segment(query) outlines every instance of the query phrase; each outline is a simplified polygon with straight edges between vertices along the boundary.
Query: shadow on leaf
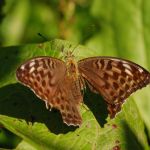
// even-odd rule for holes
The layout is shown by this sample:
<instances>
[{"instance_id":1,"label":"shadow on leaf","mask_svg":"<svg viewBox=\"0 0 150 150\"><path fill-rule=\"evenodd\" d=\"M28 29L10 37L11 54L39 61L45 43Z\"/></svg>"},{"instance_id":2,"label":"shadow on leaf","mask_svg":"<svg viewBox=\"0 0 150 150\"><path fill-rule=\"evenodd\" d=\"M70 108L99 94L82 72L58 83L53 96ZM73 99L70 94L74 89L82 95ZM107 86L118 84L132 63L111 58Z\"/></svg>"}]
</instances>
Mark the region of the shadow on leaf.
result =
<instances>
[{"instance_id":1,"label":"shadow on leaf","mask_svg":"<svg viewBox=\"0 0 150 150\"><path fill-rule=\"evenodd\" d=\"M144 125L144 129L147 139L148 144L150 147L150 137L148 129L146 125Z\"/></svg>"},{"instance_id":2,"label":"shadow on leaf","mask_svg":"<svg viewBox=\"0 0 150 150\"><path fill-rule=\"evenodd\" d=\"M90 110L94 115L97 121L101 127L104 127L105 122L106 124L106 119L108 115L107 106L103 98L98 94L92 93L88 87L87 85L85 96L84 94L84 102L88 107Z\"/></svg>"},{"instance_id":3,"label":"shadow on leaf","mask_svg":"<svg viewBox=\"0 0 150 150\"><path fill-rule=\"evenodd\" d=\"M60 113L56 110L52 109L52 111L47 110L43 101L37 98L33 92L29 89L19 84L13 84L4 87L0 89L0 114L19 119L24 119L27 123L32 122L34 125L34 122L38 122L43 123L47 126L50 131L56 134L62 133L66 133L70 131L74 131L76 128L71 126L67 126L67 125L63 123Z\"/></svg>"},{"instance_id":4,"label":"shadow on leaf","mask_svg":"<svg viewBox=\"0 0 150 150\"><path fill-rule=\"evenodd\" d=\"M52 109L52 111L47 110L45 106L45 103L41 100L28 88L19 84L13 84L4 87L0 89L0 114L19 119L24 119L27 123L32 122L34 125L34 122L38 122L43 123L47 126L50 131L56 134L65 133L70 132L68 131L73 131L78 127L68 126L62 122L62 118L58 110L54 109ZM99 124L103 127L106 122L106 118L108 114L106 109L106 105L103 99L97 94L91 93L88 88L84 98L84 100L85 104L89 107L90 111L92 111Z\"/></svg>"},{"instance_id":5,"label":"shadow on leaf","mask_svg":"<svg viewBox=\"0 0 150 150\"><path fill-rule=\"evenodd\" d=\"M126 144L126 149L128 150L132 149L141 150L145 149L143 146L143 145L138 138L136 132L135 134L126 122L123 122L123 126L125 138Z\"/></svg>"}]
</instances>

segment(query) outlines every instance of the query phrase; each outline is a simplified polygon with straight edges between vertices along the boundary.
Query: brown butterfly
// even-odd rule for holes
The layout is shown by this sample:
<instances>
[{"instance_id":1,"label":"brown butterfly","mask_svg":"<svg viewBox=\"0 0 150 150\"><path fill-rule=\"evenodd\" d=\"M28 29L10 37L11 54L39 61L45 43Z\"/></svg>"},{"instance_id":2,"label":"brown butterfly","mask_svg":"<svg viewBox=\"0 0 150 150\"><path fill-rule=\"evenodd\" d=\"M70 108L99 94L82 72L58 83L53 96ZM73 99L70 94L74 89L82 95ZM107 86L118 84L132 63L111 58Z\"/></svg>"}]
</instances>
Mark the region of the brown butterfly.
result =
<instances>
[{"instance_id":1,"label":"brown butterfly","mask_svg":"<svg viewBox=\"0 0 150 150\"><path fill-rule=\"evenodd\" d=\"M46 102L51 108L55 108L59 110L62 116L63 120L67 125L80 126L82 123L82 119L79 111L79 107L83 100L83 95L81 91L85 88L85 81L92 91L98 93L102 95L107 104L109 113L112 119L120 109L126 98L130 96L134 92L138 89L142 88L150 83L150 73L146 70L140 66L130 61L118 58L110 57L92 57L81 60L78 62L74 61L72 53L68 53L68 54L65 62L59 59L44 56L33 58L29 60L24 63L17 69L16 74L17 79L23 84L31 89L38 97Z\"/></svg>"}]
</instances>

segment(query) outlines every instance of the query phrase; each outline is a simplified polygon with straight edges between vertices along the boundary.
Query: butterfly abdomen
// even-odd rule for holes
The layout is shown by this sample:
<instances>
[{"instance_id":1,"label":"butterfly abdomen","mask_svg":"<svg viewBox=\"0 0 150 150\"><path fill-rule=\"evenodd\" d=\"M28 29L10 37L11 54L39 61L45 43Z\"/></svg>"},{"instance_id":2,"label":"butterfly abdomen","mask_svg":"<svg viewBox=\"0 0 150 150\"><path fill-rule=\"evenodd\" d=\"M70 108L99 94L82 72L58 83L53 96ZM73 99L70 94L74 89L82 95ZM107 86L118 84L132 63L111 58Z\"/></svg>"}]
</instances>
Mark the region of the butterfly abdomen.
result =
<instances>
[{"instance_id":1,"label":"butterfly abdomen","mask_svg":"<svg viewBox=\"0 0 150 150\"><path fill-rule=\"evenodd\" d=\"M72 87L72 91L74 99L78 104L83 101L83 97L81 91L80 83L79 80L77 80L73 82Z\"/></svg>"}]
</instances>

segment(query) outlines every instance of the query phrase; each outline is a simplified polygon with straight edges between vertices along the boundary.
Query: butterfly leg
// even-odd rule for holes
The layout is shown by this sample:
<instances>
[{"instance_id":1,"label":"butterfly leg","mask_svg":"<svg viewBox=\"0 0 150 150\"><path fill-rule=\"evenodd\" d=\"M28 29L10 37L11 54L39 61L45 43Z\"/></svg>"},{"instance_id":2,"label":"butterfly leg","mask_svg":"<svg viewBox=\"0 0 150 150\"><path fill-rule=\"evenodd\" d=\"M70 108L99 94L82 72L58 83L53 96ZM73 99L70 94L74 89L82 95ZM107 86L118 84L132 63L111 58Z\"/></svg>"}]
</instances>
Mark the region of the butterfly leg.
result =
<instances>
[{"instance_id":1,"label":"butterfly leg","mask_svg":"<svg viewBox=\"0 0 150 150\"><path fill-rule=\"evenodd\" d=\"M87 111L89 111L89 108L82 102L81 104L83 108Z\"/></svg>"}]
</instances>

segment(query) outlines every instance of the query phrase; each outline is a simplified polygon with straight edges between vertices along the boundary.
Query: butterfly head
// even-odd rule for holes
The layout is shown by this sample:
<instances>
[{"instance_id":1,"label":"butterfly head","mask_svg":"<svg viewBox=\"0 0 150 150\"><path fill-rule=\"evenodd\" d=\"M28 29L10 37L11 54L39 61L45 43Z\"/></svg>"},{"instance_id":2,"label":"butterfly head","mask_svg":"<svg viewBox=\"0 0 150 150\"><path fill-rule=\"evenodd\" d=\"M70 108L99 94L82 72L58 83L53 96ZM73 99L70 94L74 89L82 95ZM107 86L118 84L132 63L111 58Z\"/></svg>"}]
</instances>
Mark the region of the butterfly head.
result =
<instances>
[{"instance_id":1,"label":"butterfly head","mask_svg":"<svg viewBox=\"0 0 150 150\"><path fill-rule=\"evenodd\" d=\"M74 59L73 51L66 51L64 58L66 61L67 62L68 62Z\"/></svg>"},{"instance_id":2,"label":"butterfly head","mask_svg":"<svg viewBox=\"0 0 150 150\"><path fill-rule=\"evenodd\" d=\"M67 49L65 52L64 45L61 50L62 50L63 58L65 62L69 62L73 60L74 60L75 57L74 54L75 49L79 46L78 45L73 48L71 48L72 46L71 44L68 49L68 51Z\"/></svg>"},{"instance_id":3,"label":"butterfly head","mask_svg":"<svg viewBox=\"0 0 150 150\"><path fill-rule=\"evenodd\" d=\"M63 56L65 63L66 61L67 71L67 75L72 76L75 78L77 78L78 74L77 64L74 58L75 58L74 53L73 55L74 49L73 51L67 50L69 51L65 51L64 54L65 54L64 57Z\"/></svg>"}]
</instances>

